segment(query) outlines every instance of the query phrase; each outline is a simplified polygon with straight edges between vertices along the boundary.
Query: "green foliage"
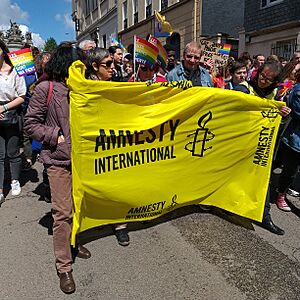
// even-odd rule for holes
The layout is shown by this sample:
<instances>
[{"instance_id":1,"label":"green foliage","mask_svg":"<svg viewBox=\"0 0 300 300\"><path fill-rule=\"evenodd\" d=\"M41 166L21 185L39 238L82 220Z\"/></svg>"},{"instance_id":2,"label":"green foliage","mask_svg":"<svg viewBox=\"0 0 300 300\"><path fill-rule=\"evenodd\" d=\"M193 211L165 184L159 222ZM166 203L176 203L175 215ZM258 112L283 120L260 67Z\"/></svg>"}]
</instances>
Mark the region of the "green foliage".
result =
<instances>
[{"instance_id":1,"label":"green foliage","mask_svg":"<svg viewBox=\"0 0 300 300\"><path fill-rule=\"evenodd\" d=\"M54 38L52 37L50 37L50 38L46 40L44 48L44 51L50 52L54 50L57 46L57 44Z\"/></svg>"}]
</instances>

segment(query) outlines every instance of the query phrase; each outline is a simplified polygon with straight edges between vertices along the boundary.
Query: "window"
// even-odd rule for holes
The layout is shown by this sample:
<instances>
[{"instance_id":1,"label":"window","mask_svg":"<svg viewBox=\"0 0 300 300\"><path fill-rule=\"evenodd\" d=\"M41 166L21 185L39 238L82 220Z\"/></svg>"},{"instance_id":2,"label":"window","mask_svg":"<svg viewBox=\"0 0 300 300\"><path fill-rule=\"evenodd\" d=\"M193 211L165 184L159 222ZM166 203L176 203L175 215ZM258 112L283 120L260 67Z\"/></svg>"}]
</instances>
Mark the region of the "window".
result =
<instances>
[{"instance_id":1,"label":"window","mask_svg":"<svg viewBox=\"0 0 300 300\"><path fill-rule=\"evenodd\" d=\"M150 17L152 14L152 0L146 0L146 18Z\"/></svg>"},{"instance_id":2,"label":"window","mask_svg":"<svg viewBox=\"0 0 300 300\"><path fill-rule=\"evenodd\" d=\"M98 0L91 0L91 11L94 11L98 6Z\"/></svg>"},{"instance_id":3,"label":"window","mask_svg":"<svg viewBox=\"0 0 300 300\"><path fill-rule=\"evenodd\" d=\"M163 10L167 8L168 6L168 0L161 0L161 10Z\"/></svg>"},{"instance_id":4,"label":"window","mask_svg":"<svg viewBox=\"0 0 300 300\"><path fill-rule=\"evenodd\" d=\"M293 40L279 41L275 43L277 44L273 44L271 50L271 54L274 54L278 56L283 57L288 60L289 60L292 58L293 54L296 50L297 46L297 39L291 39Z\"/></svg>"},{"instance_id":5,"label":"window","mask_svg":"<svg viewBox=\"0 0 300 300\"><path fill-rule=\"evenodd\" d=\"M107 42L106 35L105 33L102 37L103 48L106 48L107 46Z\"/></svg>"},{"instance_id":6,"label":"window","mask_svg":"<svg viewBox=\"0 0 300 300\"><path fill-rule=\"evenodd\" d=\"M261 0L261 8L264 8L272 6L283 2L285 0Z\"/></svg>"},{"instance_id":7,"label":"window","mask_svg":"<svg viewBox=\"0 0 300 300\"><path fill-rule=\"evenodd\" d=\"M138 0L132 0L133 12L133 22L134 24L138 23Z\"/></svg>"},{"instance_id":8,"label":"window","mask_svg":"<svg viewBox=\"0 0 300 300\"><path fill-rule=\"evenodd\" d=\"M123 29L126 29L128 26L128 22L127 7L127 0L123 2Z\"/></svg>"},{"instance_id":9,"label":"window","mask_svg":"<svg viewBox=\"0 0 300 300\"><path fill-rule=\"evenodd\" d=\"M88 16L89 15L91 10L90 9L90 0L85 0L85 16Z\"/></svg>"}]
</instances>

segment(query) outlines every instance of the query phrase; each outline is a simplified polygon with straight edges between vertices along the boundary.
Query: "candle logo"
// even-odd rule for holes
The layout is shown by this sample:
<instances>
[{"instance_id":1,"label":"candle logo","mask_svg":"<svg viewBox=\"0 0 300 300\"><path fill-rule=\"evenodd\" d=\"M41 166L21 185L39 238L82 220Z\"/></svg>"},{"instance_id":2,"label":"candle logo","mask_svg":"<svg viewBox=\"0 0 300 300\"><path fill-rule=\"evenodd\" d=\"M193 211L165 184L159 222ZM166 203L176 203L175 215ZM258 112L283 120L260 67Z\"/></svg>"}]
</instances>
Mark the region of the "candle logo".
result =
<instances>
[{"instance_id":1,"label":"candle logo","mask_svg":"<svg viewBox=\"0 0 300 300\"><path fill-rule=\"evenodd\" d=\"M172 201L170 205L168 206L167 211L171 211L172 210L178 205L177 200L177 196L176 194L172 197Z\"/></svg>"},{"instance_id":2,"label":"candle logo","mask_svg":"<svg viewBox=\"0 0 300 300\"><path fill-rule=\"evenodd\" d=\"M198 126L199 126L194 133L187 135L187 137L193 137L193 140L187 144L186 143L185 150L186 150L192 153L192 156L203 157L205 151L212 149L212 146L207 145L207 143L213 139L214 139L215 135L215 134L211 132L207 126L207 124L212 118L212 113L210 110L209 112L201 116L198 121Z\"/></svg>"},{"instance_id":3,"label":"candle logo","mask_svg":"<svg viewBox=\"0 0 300 300\"><path fill-rule=\"evenodd\" d=\"M263 117L264 118L268 118L270 122L274 122L278 115L278 110L274 108L272 108L267 111L262 111L261 113Z\"/></svg>"}]
</instances>

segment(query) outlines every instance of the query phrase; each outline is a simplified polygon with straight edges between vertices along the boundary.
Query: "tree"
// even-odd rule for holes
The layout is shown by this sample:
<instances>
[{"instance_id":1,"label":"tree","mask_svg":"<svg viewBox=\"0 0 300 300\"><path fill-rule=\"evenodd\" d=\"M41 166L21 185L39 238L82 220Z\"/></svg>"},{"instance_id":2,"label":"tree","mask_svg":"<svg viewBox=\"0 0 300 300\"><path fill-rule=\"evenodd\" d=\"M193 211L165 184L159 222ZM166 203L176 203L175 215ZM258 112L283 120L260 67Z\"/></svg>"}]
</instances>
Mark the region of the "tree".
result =
<instances>
[{"instance_id":1,"label":"tree","mask_svg":"<svg viewBox=\"0 0 300 300\"><path fill-rule=\"evenodd\" d=\"M57 46L57 44L54 38L52 37L50 37L50 38L46 40L44 48L44 51L50 52L54 50Z\"/></svg>"}]
</instances>

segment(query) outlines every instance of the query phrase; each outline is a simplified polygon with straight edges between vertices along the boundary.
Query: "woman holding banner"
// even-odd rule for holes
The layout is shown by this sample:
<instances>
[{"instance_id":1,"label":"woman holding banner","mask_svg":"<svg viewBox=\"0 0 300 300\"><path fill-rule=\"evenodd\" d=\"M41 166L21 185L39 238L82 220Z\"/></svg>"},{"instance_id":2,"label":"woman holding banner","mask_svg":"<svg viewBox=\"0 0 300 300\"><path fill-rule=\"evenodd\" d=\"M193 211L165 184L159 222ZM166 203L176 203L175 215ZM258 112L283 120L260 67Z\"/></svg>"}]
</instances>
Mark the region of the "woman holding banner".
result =
<instances>
[{"instance_id":1,"label":"woman holding banner","mask_svg":"<svg viewBox=\"0 0 300 300\"><path fill-rule=\"evenodd\" d=\"M26 92L26 85L23 77L19 77L10 60L8 55L9 51L4 42L0 40L0 207L4 200L3 190L4 176L4 163L5 157L7 154L10 164L11 180L11 188L13 197L21 194L21 189L19 181L19 177L21 165L20 151L19 147L20 131L18 121L19 121L17 109L19 108L24 101Z\"/></svg>"},{"instance_id":2,"label":"woman holding banner","mask_svg":"<svg viewBox=\"0 0 300 300\"><path fill-rule=\"evenodd\" d=\"M277 86L280 81L280 77L282 72L282 67L280 63L272 61L273 62L267 62L260 67L259 68L256 75L249 83L244 81L240 84L245 89L241 90L239 87L237 90L253 95L263 98L270 99L276 99L276 97L278 90ZM270 189L269 187L265 205L264 213L262 223L262 227L275 234L280 235L284 235L284 230L275 225L272 220L270 213ZM291 112L290 108L286 106L282 106L279 112L281 116L285 117Z\"/></svg>"},{"instance_id":3,"label":"woman holding banner","mask_svg":"<svg viewBox=\"0 0 300 300\"><path fill-rule=\"evenodd\" d=\"M113 65L113 60L108 50L103 48L96 48L87 53L86 64L87 69L86 72L86 78L93 80L99 80L110 81L112 80L114 64ZM128 246L130 242L126 223L122 224L115 225L115 234L119 244L122 246Z\"/></svg>"}]
</instances>

